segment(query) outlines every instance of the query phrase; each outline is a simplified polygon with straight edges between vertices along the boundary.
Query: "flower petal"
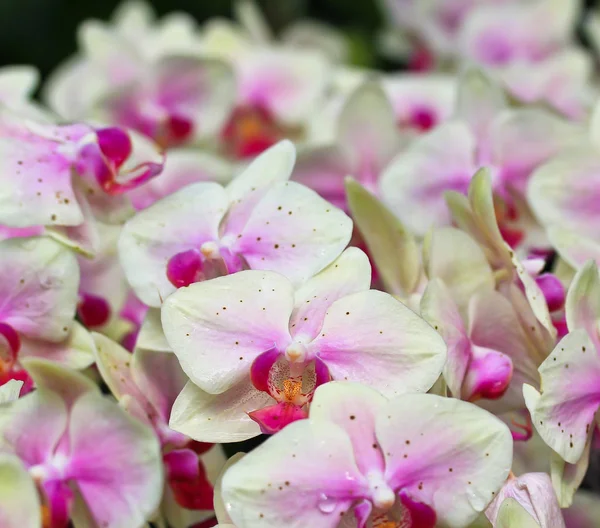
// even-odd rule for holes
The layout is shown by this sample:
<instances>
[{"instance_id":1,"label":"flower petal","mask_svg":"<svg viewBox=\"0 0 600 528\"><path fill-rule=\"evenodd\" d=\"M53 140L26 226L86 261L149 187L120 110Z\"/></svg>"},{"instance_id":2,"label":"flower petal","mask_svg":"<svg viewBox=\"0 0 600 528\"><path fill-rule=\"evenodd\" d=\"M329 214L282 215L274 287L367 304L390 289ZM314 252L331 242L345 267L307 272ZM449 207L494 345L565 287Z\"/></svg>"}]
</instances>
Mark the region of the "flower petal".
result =
<instances>
[{"instance_id":1,"label":"flower petal","mask_svg":"<svg viewBox=\"0 0 600 528\"><path fill-rule=\"evenodd\" d=\"M12 379L0 386L0 405L6 404L11 402L19 398L19 394L24 383L25 382Z\"/></svg>"},{"instance_id":2,"label":"flower petal","mask_svg":"<svg viewBox=\"0 0 600 528\"><path fill-rule=\"evenodd\" d=\"M260 527L287 526L291 528L302 528L309 526L332 528L337 526L343 513L349 509L354 498L368 492L366 480L355 465L351 443L346 433L336 425L319 420L302 420L289 425L229 468L222 480L222 495L229 514L236 526Z\"/></svg>"},{"instance_id":3,"label":"flower petal","mask_svg":"<svg viewBox=\"0 0 600 528\"><path fill-rule=\"evenodd\" d=\"M568 291L565 306L568 329L572 331L581 328L586 330L590 338L598 350L600 350L600 338L598 324L600 320L600 277L597 265L595 261L588 261L578 272L573 279Z\"/></svg>"},{"instance_id":4,"label":"flower petal","mask_svg":"<svg viewBox=\"0 0 600 528\"><path fill-rule=\"evenodd\" d=\"M0 457L0 496L2 496L2 505L0 505L0 524L6 528L38 528L42 525L41 512L41 506L35 484L29 475L26 469L17 457L2 453Z\"/></svg>"},{"instance_id":5,"label":"flower petal","mask_svg":"<svg viewBox=\"0 0 600 528\"><path fill-rule=\"evenodd\" d=\"M552 245L563 259L574 269L578 269L591 259L600 262L600 244L594 240L574 231L556 226L552 226L547 231L548 237Z\"/></svg>"},{"instance_id":6,"label":"flower petal","mask_svg":"<svg viewBox=\"0 0 600 528\"><path fill-rule=\"evenodd\" d=\"M474 156L476 146L474 137L466 125L460 122L448 122L437 127L433 131L418 138L403 152L398 155L387 167L381 177L380 184L381 195L384 201L406 226L417 235L423 236L432 226L448 225L452 219L444 201L444 191L454 190L463 193L467 190L471 177L475 171Z\"/></svg>"},{"instance_id":7,"label":"flower petal","mask_svg":"<svg viewBox=\"0 0 600 528\"><path fill-rule=\"evenodd\" d=\"M322 326L325 313L333 302L347 295L369 289L371 280L371 268L367 256L359 249L350 246L339 257L326 268L299 287L295 293L295 304L290 323L290 329L293 337L313 339L317 336Z\"/></svg>"},{"instance_id":8,"label":"flower petal","mask_svg":"<svg viewBox=\"0 0 600 528\"><path fill-rule=\"evenodd\" d=\"M428 505L434 509L439 523L458 528L470 524L487 505L504 482L509 473L512 460L512 438L509 430L499 419L470 403L428 394L402 396L390 401L379 413L376 424L377 437L386 460L386 480L393 489L402 489L414 500Z\"/></svg>"},{"instance_id":9,"label":"flower petal","mask_svg":"<svg viewBox=\"0 0 600 528\"><path fill-rule=\"evenodd\" d=\"M439 334L422 319L404 305L386 293L372 290L346 296L333 303L326 313L321 333L308 347L325 363L334 379L362 382L377 389L385 396L428 390L438 378L446 359L446 346Z\"/></svg>"},{"instance_id":10,"label":"flower petal","mask_svg":"<svg viewBox=\"0 0 600 528\"><path fill-rule=\"evenodd\" d=\"M79 278L79 269L75 258L72 253L58 243L46 238L30 238L28 239L11 239L0 242L1 266L0 298L2 302L0 309L0 320L29 337L57 342L67 337L74 316Z\"/></svg>"},{"instance_id":11,"label":"flower petal","mask_svg":"<svg viewBox=\"0 0 600 528\"><path fill-rule=\"evenodd\" d=\"M188 382L179 396L174 403L169 424L171 428L190 437L195 440L203 442L217 442L221 443L242 441L260 435L259 425L251 419L247 413L264 407L275 401L266 393L258 390L248 381L244 380L223 393L216 395L212 395L203 391L191 382Z\"/></svg>"},{"instance_id":12,"label":"flower petal","mask_svg":"<svg viewBox=\"0 0 600 528\"><path fill-rule=\"evenodd\" d=\"M346 189L349 207L353 218L364 239L376 269L380 274L388 292L401 295L407 296L414 291L421 276L419 248L414 238L396 217L386 207L382 202L352 178L346 178Z\"/></svg>"},{"instance_id":13,"label":"flower petal","mask_svg":"<svg viewBox=\"0 0 600 528\"><path fill-rule=\"evenodd\" d=\"M162 301L176 289L167 278L167 266L169 259L180 252L194 248L198 250L203 242L218 240L218 228L221 220L227 209L227 196L222 187L215 183L202 182L190 185L161 200L138 214L125 224L118 243L120 260L128 280L140 299L151 307L159 307Z\"/></svg>"},{"instance_id":14,"label":"flower petal","mask_svg":"<svg viewBox=\"0 0 600 528\"><path fill-rule=\"evenodd\" d=\"M525 401L532 415L534 425L546 443L569 463L576 463L583 454L589 432L594 423L594 416L600 405L600 358L585 330L579 329L573 331L561 340L550 355L539 368L543 392L539 394L530 386L524 386Z\"/></svg>"},{"instance_id":15,"label":"flower petal","mask_svg":"<svg viewBox=\"0 0 600 528\"><path fill-rule=\"evenodd\" d=\"M341 252L350 240L352 229L352 221L340 210L334 207L311 190L295 182L279 183L265 194L251 214L232 247L233 252L242 254L252 269L262 269L275 271L284 275L297 285L303 283L333 261Z\"/></svg>"},{"instance_id":16,"label":"flower petal","mask_svg":"<svg viewBox=\"0 0 600 528\"><path fill-rule=\"evenodd\" d=\"M379 447L375 432L375 420L378 412L388 402L380 393L364 385L350 382L337 382L333 381L318 387L310 407L310 419L327 421L335 424L346 431L352 443L356 465L365 476L369 471L376 470L382 471L384 467L383 455Z\"/></svg>"},{"instance_id":17,"label":"flower petal","mask_svg":"<svg viewBox=\"0 0 600 528\"><path fill-rule=\"evenodd\" d=\"M523 506L521 506L514 498L507 498L501 505L498 512L495 528L510 528L517 525L520 528L538 528L539 525Z\"/></svg>"},{"instance_id":18,"label":"flower petal","mask_svg":"<svg viewBox=\"0 0 600 528\"><path fill-rule=\"evenodd\" d=\"M196 385L210 393L217 394L224 392L249 376L251 362L262 353L274 347L286 347L290 341L288 329L289 318L293 308L293 291L291 283L280 274L248 270L182 288L168 298L162 307L162 320L165 336L179 360L184 371Z\"/></svg>"},{"instance_id":19,"label":"flower petal","mask_svg":"<svg viewBox=\"0 0 600 528\"><path fill-rule=\"evenodd\" d=\"M71 412L69 430L71 457L68 470L71 478L75 480L88 508L97 524L113 528L126 528L142 525L156 509L161 499L163 488L162 460L159 443L152 430L129 416L114 403L94 393L89 393L77 400Z\"/></svg>"}]
</instances>

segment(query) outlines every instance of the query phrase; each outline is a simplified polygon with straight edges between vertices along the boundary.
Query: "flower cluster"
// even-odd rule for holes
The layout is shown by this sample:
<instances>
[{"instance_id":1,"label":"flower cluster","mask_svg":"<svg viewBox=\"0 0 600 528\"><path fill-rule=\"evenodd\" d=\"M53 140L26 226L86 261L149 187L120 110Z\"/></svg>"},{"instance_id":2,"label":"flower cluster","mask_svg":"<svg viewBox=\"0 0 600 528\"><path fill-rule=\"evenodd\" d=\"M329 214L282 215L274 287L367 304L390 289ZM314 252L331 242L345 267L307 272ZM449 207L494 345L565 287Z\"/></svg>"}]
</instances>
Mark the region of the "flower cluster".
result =
<instances>
[{"instance_id":1,"label":"flower cluster","mask_svg":"<svg viewBox=\"0 0 600 528\"><path fill-rule=\"evenodd\" d=\"M158 19L146 3L123 3L110 23L88 20L79 28L79 51L46 80L40 103L32 98L38 82L36 69L22 66L0 68L0 528L201 528L594 528L600 515L598 498L580 489L600 438L600 106L593 54L600 53L600 13L585 13L578 0L383 0L382 51L407 61L408 69L390 74L351 67L345 36L318 22L300 22L275 35L253 2L238 3L235 21L215 19L202 26L181 12ZM232 443L257 437L264 441L245 455ZM575 30L583 17L591 52L578 43Z\"/></svg>"}]
</instances>

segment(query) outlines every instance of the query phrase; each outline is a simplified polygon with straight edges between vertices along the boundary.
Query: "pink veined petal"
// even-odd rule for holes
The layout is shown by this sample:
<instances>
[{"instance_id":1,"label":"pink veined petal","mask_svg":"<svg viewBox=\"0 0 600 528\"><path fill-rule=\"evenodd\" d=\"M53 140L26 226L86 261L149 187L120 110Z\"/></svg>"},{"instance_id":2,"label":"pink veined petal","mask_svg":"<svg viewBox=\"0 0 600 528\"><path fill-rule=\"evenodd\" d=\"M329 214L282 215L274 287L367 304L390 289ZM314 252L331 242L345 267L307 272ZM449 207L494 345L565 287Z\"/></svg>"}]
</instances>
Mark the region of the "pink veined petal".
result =
<instances>
[{"instance_id":1,"label":"pink veined petal","mask_svg":"<svg viewBox=\"0 0 600 528\"><path fill-rule=\"evenodd\" d=\"M468 370L463 383L462 392L462 399L473 402L483 398L485 399L496 400L502 397L506 392L512 379L513 369L511 358L496 350L477 346L471 346L471 359Z\"/></svg>"},{"instance_id":2,"label":"pink veined petal","mask_svg":"<svg viewBox=\"0 0 600 528\"><path fill-rule=\"evenodd\" d=\"M52 455L67 427L67 409L62 399L55 393L45 390L38 390L13 402L10 408L11 412L0 418L0 437L28 467L46 463Z\"/></svg>"},{"instance_id":3,"label":"pink veined petal","mask_svg":"<svg viewBox=\"0 0 600 528\"><path fill-rule=\"evenodd\" d=\"M192 285L177 291L166 300L162 308L162 320L165 336L179 360L184 371L194 383L204 390L215 394L222 393L249 376L250 366L256 357L275 346L284 351L291 340L288 329L289 318L293 308L293 292L291 283L278 273L248 270L231 275Z\"/></svg>"},{"instance_id":4,"label":"pink veined petal","mask_svg":"<svg viewBox=\"0 0 600 528\"><path fill-rule=\"evenodd\" d=\"M460 397L465 376L469 367L470 357L470 344L464 322L456 304L442 280L433 278L428 284L421 300L420 310L422 317L434 327L443 338L447 346L447 360L443 370L444 378L453 396Z\"/></svg>"},{"instance_id":5,"label":"pink veined petal","mask_svg":"<svg viewBox=\"0 0 600 528\"><path fill-rule=\"evenodd\" d=\"M502 505L507 498L511 498L517 501L539 524L540 528L564 528L565 524L550 478L547 473L528 473L516 478L510 478L487 508L485 513L487 518L494 524L499 517Z\"/></svg>"},{"instance_id":6,"label":"pink veined petal","mask_svg":"<svg viewBox=\"0 0 600 528\"><path fill-rule=\"evenodd\" d=\"M296 290L294 308L290 321L290 332L293 337L302 340L314 339L318 334L323 324L323 320L326 312L333 302L347 295L369 289L371 280L371 268L367 255L358 249L351 246L326 268L303 284Z\"/></svg>"},{"instance_id":7,"label":"pink veined petal","mask_svg":"<svg viewBox=\"0 0 600 528\"><path fill-rule=\"evenodd\" d=\"M233 179L225 189L229 198L230 207L222 230L236 236L241 233L257 205L272 186L278 182L284 182L289 179L293 169L296 157L295 147L290 141L284 140L265 151L254 159L245 170Z\"/></svg>"},{"instance_id":8,"label":"pink veined petal","mask_svg":"<svg viewBox=\"0 0 600 528\"><path fill-rule=\"evenodd\" d=\"M600 320L600 277L596 261L589 261L578 271L571 284L567 296L565 308L568 328L571 331L582 328L586 330L596 349L600 350L600 338L598 324Z\"/></svg>"},{"instance_id":9,"label":"pink veined petal","mask_svg":"<svg viewBox=\"0 0 600 528\"><path fill-rule=\"evenodd\" d=\"M332 422L346 431L352 443L355 461L362 474L366 475L371 471L384 471L384 459L375 432L375 422L377 414L387 401L379 392L361 384L349 382L337 382L333 381L318 388L310 406L310 419Z\"/></svg>"},{"instance_id":10,"label":"pink veined petal","mask_svg":"<svg viewBox=\"0 0 600 528\"><path fill-rule=\"evenodd\" d=\"M557 226L574 231L583 236L587 236L597 240L600 232L598 226L597 219L600 213L598 206L598 183L600 176L600 158L594 149L586 146L580 148L568 150L555 157L540 167L531 178L528 189L528 200L536 216L544 226Z\"/></svg>"},{"instance_id":11,"label":"pink veined petal","mask_svg":"<svg viewBox=\"0 0 600 528\"><path fill-rule=\"evenodd\" d=\"M95 521L110 528L125 528L140 525L154 512L161 498L163 485L162 462L159 444L151 429L130 417L120 408L101 396L91 393L83 396L76 402L71 412L69 432L71 455L68 469L69 477L75 481Z\"/></svg>"},{"instance_id":12,"label":"pink veined petal","mask_svg":"<svg viewBox=\"0 0 600 528\"><path fill-rule=\"evenodd\" d=\"M125 225L118 243L120 260L128 280L140 299L150 306L158 307L167 296L176 289L167 278L167 266L170 259L177 254L190 249L199 249L203 243L218 240L218 227L227 209L227 197L222 187L214 183L203 182L190 185L159 201L152 206L139 213Z\"/></svg>"},{"instance_id":13,"label":"pink veined petal","mask_svg":"<svg viewBox=\"0 0 600 528\"><path fill-rule=\"evenodd\" d=\"M237 526L248 526L265 527L286 525L292 528L315 526L326 528L337 527L341 517L350 507L354 501L368 495L368 484L354 462L351 442L346 433L336 425L320 420L302 420L291 424L228 469L222 480L222 494L230 517Z\"/></svg>"},{"instance_id":14,"label":"pink veined petal","mask_svg":"<svg viewBox=\"0 0 600 528\"><path fill-rule=\"evenodd\" d=\"M309 344L309 351L325 363L334 380L345 380L362 382L378 390L386 396L428 390L439 377L446 359L446 346L443 340L432 327L403 304L387 294L373 290L348 295L337 300L328 308L320 335Z\"/></svg>"},{"instance_id":15,"label":"pink veined petal","mask_svg":"<svg viewBox=\"0 0 600 528\"><path fill-rule=\"evenodd\" d=\"M543 392L539 394L530 386L524 386L525 401L532 415L534 425L546 443L566 461L573 464L578 461L583 452L590 430L594 425L594 417L600 405L600 357L585 330L578 329L571 332L561 340L553 351L539 368Z\"/></svg>"},{"instance_id":16,"label":"pink veined petal","mask_svg":"<svg viewBox=\"0 0 600 528\"><path fill-rule=\"evenodd\" d=\"M241 102L253 105L261 104L267 108L286 124L297 124L302 122L310 112L316 109L325 93L329 64L321 54L315 51L303 50L266 48L255 53L243 55L237 66Z\"/></svg>"},{"instance_id":17,"label":"pink veined petal","mask_svg":"<svg viewBox=\"0 0 600 528\"><path fill-rule=\"evenodd\" d=\"M337 207L346 209L346 199L344 185L344 177L355 172L347 155L339 146L326 146L305 149L299 153L297 162L292 175L292 179L312 189Z\"/></svg>"},{"instance_id":18,"label":"pink veined petal","mask_svg":"<svg viewBox=\"0 0 600 528\"><path fill-rule=\"evenodd\" d=\"M469 524L485 508L508 475L512 460L512 438L509 430L503 423L492 415L467 402L427 394L423 395L407 395L392 400L381 409L376 419L376 435L385 457L386 469L385 480L394 490L406 492L412 500L425 504L433 509L439 522L458 528Z\"/></svg>"},{"instance_id":19,"label":"pink veined petal","mask_svg":"<svg viewBox=\"0 0 600 528\"><path fill-rule=\"evenodd\" d=\"M51 141L27 132L21 137L11 137L11 131L0 131L0 151L2 162L2 168L0 172L0 222L12 227L28 227L40 225L78 225L84 220L72 187L71 162L57 152L60 143ZM5 125L0 122L0 129Z\"/></svg>"},{"instance_id":20,"label":"pink veined petal","mask_svg":"<svg viewBox=\"0 0 600 528\"><path fill-rule=\"evenodd\" d=\"M217 395L212 395L203 391L191 382L187 383L173 406L169 424L171 428L198 441L207 442L231 442L247 440L260 434L259 426L247 416L249 412L257 410L276 402L268 393L256 389L248 380L244 380L225 392Z\"/></svg>"},{"instance_id":21,"label":"pink veined petal","mask_svg":"<svg viewBox=\"0 0 600 528\"><path fill-rule=\"evenodd\" d=\"M2 453L0 457L0 495L3 499L0 508L0 525L7 528L39 528L42 524L40 503L36 487L26 468L18 458L10 454Z\"/></svg>"},{"instance_id":22,"label":"pink veined petal","mask_svg":"<svg viewBox=\"0 0 600 528\"><path fill-rule=\"evenodd\" d=\"M72 253L59 244L47 238L32 238L28 239L12 239L0 242L2 277L0 284L0 320L26 336L54 341L59 341L67 337L75 311L79 273L77 262Z\"/></svg>"},{"instance_id":23,"label":"pink veined petal","mask_svg":"<svg viewBox=\"0 0 600 528\"><path fill-rule=\"evenodd\" d=\"M402 141L398 129L392 105L381 85L371 81L361 85L349 96L341 112L338 122L338 132L339 142L351 164L353 170L349 174L356 177L361 183L369 189L376 192L378 188L377 183L380 173L393 157L401 149Z\"/></svg>"},{"instance_id":24,"label":"pink veined petal","mask_svg":"<svg viewBox=\"0 0 600 528\"><path fill-rule=\"evenodd\" d=\"M431 226L450 225L451 217L444 200L444 192L451 190L465 193L476 167L474 158L476 145L475 138L463 122L448 122L415 140L405 151L396 156L382 174L380 182L380 192L384 201L408 228L416 234L424 235ZM419 179L414 178L415 173L420 175Z\"/></svg>"},{"instance_id":25,"label":"pink veined petal","mask_svg":"<svg viewBox=\"0 0 600 528\"><path fill-rule=\"evenodd\" d=\"M353 222L344 213L324 200L311 190L295 182L285 182L275 186L265 194L249 217L247 222L232 246L232 251L242 254L252 269L266 269L279 272L287 277L295 284L301 284L320 271L337 257L350 240ZM227 232L232 234L227 225Z\"/></svg>"}]
</instances>

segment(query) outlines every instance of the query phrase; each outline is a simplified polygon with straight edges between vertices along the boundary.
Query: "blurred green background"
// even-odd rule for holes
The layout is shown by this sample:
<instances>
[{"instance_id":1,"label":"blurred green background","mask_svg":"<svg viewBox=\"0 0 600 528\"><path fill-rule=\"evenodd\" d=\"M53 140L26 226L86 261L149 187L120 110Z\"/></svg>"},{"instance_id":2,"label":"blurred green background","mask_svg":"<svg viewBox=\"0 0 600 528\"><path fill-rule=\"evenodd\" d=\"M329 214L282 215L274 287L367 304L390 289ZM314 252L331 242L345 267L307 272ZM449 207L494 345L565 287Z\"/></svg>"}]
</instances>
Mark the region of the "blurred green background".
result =
<instances>
[{"instance_id":1,"label":"blurred green background","mask_svg":"<svg viewBox=\"0 0 600 528\"><path fill-rule=\"evenodd\" d=\"M36 65L45 75L76 49L75 34L78 24L86 18L108 19L115 7L119 4L119 0L0 0L0 65L23 63ZM365 65L378 65L379 59L376 55L375 35L383 20L377 0L257 0L274 29L285 27L289 22L306 16L328 22L345 33L350 38L353 62ZM214 16L231 17L233 1L229 0L150 0L159 15L174 11L190 12L200 23Z\"/></svg>"}]
</instances>

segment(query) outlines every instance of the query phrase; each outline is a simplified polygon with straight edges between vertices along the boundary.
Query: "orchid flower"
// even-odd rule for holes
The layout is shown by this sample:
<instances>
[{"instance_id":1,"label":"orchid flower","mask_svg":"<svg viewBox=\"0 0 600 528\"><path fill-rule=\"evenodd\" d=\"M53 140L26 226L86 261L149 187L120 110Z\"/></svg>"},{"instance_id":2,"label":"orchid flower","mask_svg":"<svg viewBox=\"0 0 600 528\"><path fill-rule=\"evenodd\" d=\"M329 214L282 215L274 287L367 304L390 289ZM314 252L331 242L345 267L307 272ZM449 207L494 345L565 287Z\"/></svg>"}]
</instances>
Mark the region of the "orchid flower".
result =
<instances>
[{"instance_id":1,"label":"orchid flower","mask_svg":"<svg viewBox=\"0 0 600 528\"><path fill-rule=\"evenodd\" d=\"M525 400L532 415L534 425L546 443L571 467L560 468L562 480L571 480L570 492L561 501L561 505L569 505L575 490L581 482L588 463L592 436L597 427L596 415L600 405L600 337L598 327L600 319L600 281L597 265L592 260L578 271L569 289L566 304L566 314L569 331L539 368L542 383L540 392L529 386L524 387Z\"/></svg>"},{"instance_id":2,"label":"orchid flower","mask_svg":"<svg viewBox=\"0 0 600 528\"><path fill-rule=\"evenodd\" d=\"M395 120L392 106L380 85L371 82L361 85L351 94L339 115L337 137L334 145L312 148L300 152L298 162L293 174L294 179L310 187L338 207L345 208L345 195L344 180L346 176L352 175L367 189L377 194L379 177L385 166L399 151L403 142Z\"/></svg>"},{"instance_id":3,"label":"orchid flower","mask_svg":"<svg viewBox=\"0 0 600 528\"><path fill-rule=\"evenodd\" d=\"M483 166L490 170L495 195L513 215L519 214L514 196L523 196L531 172L567 145L579 139L578 127L540 108L509 109L502 90L480 72L471 69L463 76L459 86L455 117L418 138L395 158L381 176L379 192L385 202L407 227L418 235L424 235L431 226L449 225L451 217L444 201L444 191L466 193L472 176Z\"/></svg>"},{"instance_id":4,"label":"orchid flower","mask_svg":"<svg viewBox=\"0 0 600 528\"><path fill-rule=\"evenodd\" d=\"M567 263L576 269L581 268L590 258L600 260L600 230L598 230L598 214L595 206L596 202L597 179L600 175L600 155L596 152L600 145L600 104L597 104L590 119L587 136L578 144L551 159L535 172L530 181L527 194L528 200L538 220L547 230L550 241Z\"/></svg>"},{"instance_id":5,"label":"orchid flower","mask_svg":"<svg viewBox=\"0 0 600 528\"><path fill-rule=\"evenodd\" d=\"M486 510L486 515L494 527L501 526L502 518L508 516L505 511L507 501L514 500L525 512L531 518L531 522L523 513L523 519L528 519L529 524L505 524L506 527L515 526L526 528L565 528L565 523L549 476L545 473L529 473L519 477L511 476Z\"/></svg>"},{"instance_id":6,"label":"orchid flower","mask_svg":"<svg viewBox=\"0 0 600 528\"><path fill-rule=\"evenodd\" d=\"M404 395L389 401L375 390L356 383L334 382L317 389L308 419L292 424L230 467L223 477L222 494L228 513L238 528L286 525L295 528L308 526L323 527L396 525L433 528L439 523L452 528L461 528L472 522L491 500L508 475L512 453L512 441L507 428L492 415L468 403L426 394Z\"/></svg>"},{"instance_id":7,"label":"orchid flower","mask_svg":"<svg viewBox=\"0 0 600 528\"><path fill-rule=\"evenodd\" d=\"M139 298L148 305L156 307L177 288L198 281L247 268L272 270L282 273L296 284L300 284L332 262L350 241L352 223L346 215L300 184L285 181L290 177L295 159L294 147L288 140L273 147L259 157L225 188L215 183L197 183L184 188L140 212L124 226L119 243L120 257L126 276Z\"/></svg>"},{"instance_id":8,"label":"orchid flower","mask_svg":"<svg viewBox=\"0 0 600 528\"><path fill-rule=\"evenodd\" d=\"M85 368L93 362L86 331L74 321L79 277L79 269L74 255L60 244L48 238L18 239L0 241L0 300L0 385L11 379L25 380L24 393L32 389L31 380L23 368L20 359L29 356L41 356L75 368Z\"/></svg>"},{"instance_id":9,"label":"orchid flower","mask_svg":"<svg viewBox=\"0 0 600 528\"><path fill-rule=\"evenodd\" d=\"M203 58L199 39L187 18L182 19L176 15L166 20L159 27L151 28L144 13L130 11L121 15L121 24L115 27L93 20L83 23L79 33L81 52L56 72L47 89L47 98L52 108L64 118L74 120L94 116L110 123L135 129L153 139L165 148L212 137L219 131L231 109L235 92L234 78L231 69L221 61Z\"/></svg>"},{"instance_id":10,"label":"orchid flower","mask_svg":"<svg viewBox=\"0 0 600 528\"><path fill-rule=\"evenodd\" d=\"M216 20L206 26L202 35L203 49L206 54L228 62L234 69L237 81L237 90L235 106L220 134L220 145L223 152L233 159L242 160L254 157L284 138L302 140L309 120L325 98L330 79L330 65L326 55L314 49L300 49L269 42L223 20Z\"/></svg>"},{"instance_id":11,"label":"orchid flower","mask_svg":"<svg viewBox=\"0 0 600 528\"><path fill-rule=\"evenodd\" d=\"M18 528L17 520L24 520L25 526L40 527L40 517L46 527L67 527L70 518L78 525L96 525L111 528L140 528L155 510L161 495L163 479L158 442L146 426L131 418L113 403L102 396L96 386L84 376L58 367L50 362L30 359L26 365L39 387L36 391L11 403L0 419L0 446L3 476L10 478L7 482L17 503L8 505L11 516L11 509L17 510L19 516L7 517L11 522L7 528ZM8 457L3 453L14 454L20 461ZM6 515L3 500L0 515ZM38 490L39 498L32 491Z\"/></svg>"},{"instance_id":12,"label":"orchid flower","mask_svg":"<svg viewBox=\"0 0 600 528\"><path fill-rule=\"evenodd\" d=\"M167 298L162 309L162 320L165 336L190 380L174 405L170 427L200 441L230 441L256 436L260 431L272 433L293 421L304 417L315 388L331 379L360 381L376 388L388 396L428 390L440 375L446 356L443 340L428 324L400 302L385 293L369 289L371 272L366 255L356 248L349 248L332 264L295 291L291 282L277 273L249 270L182 288Z\"/></svg>"},{"instance_id":13,"label":"orchid flower","mask_svg":"<svg viewBox=\"0 0 600 528\"><path fill-rule=\"evenodd\" d=\"M85 251L93 251L97 242L93 216L109 223L118 223L130 214L130 205L124 193L160 173L164 159L151 143L132 133L119 128L97 128L82 124L59 126L37 123L3 111L0 115L0 150L5 153L2 157L3 168L0 172L0 222L10 227L22 228L44 226L52 232L63 230L54 236L73 240L73 244Z\"/></svg>"},{"instance_id":14,"label":"orchid flower","mask_svg":"<svg viewBox=\"0 0 600 528\"><path fill-rule=\"evenodd\" d=\"M561 309L564 303L564 293L562 285L558 279L550 274L540 274L545 261L539 259L522 261L516 253L505 241L507 235L497 220L491 178L486 170L481 170L473 177L469 187L468 197L456 192L446 192L446 199L455 223L479 243L493 272L496 287L513 305L529 342L531 353L538 365L545 359L555 343L557 331L550 314L550 307L554 311ZM437 271L429 271L429 277L437 275L444 279L453 274L452 264L453 259L451 245L441 240L436 263ZM475 275L468 280L477 280Z\"/></svg>"},{"instance_id":15,"label":"orchid flower","mask_svg":"<svg viewBox=\"0 0 600 528\"><path fill-rule=\"evenodd\" d=\"M187 437L170 429L168 423L173 403L183 388L187 380L175 356L169 351L137 347L132 355L113 341L100 334L94 334L97 364L104 380L120 403L131 415L153 428L161 444L168 487L165 491L163 510L168 518L167 500L172 496L176 504L187 510L212 510L213 494L202 460L197 457L210 450L213 444L202 444L192 441Z\"/></svg>"},{"instance_id":16,"label":"orchid flower","mask_svg":"<svg viewBox=\"0 0 600 528\"><path fill-rule=\"evenodd\" d=\"M0 69L0 105L4 106L12 111L21 115L36 119L44 120L49 118L48 113L42 107L31 100L34 92L39 82L39 72L34 68L30 66L5 66Z\"/></svg>"},{"instance_id":17,"label":"orchid flower","mask_svg":"<svg viewBox=\"0 0 600 528\"><path fill-rule=\"evenodd\" d=\"M582 6L580 0L535 0L530 2L504 2L485 5L471 11L462 24L458 37L460 52L463 58L477 63L499 78L518 99L529 102L545 101L571 117L580 119L585 116L592 66L591 57L583 50L575 46L575 30Z\"/></svg>"}]
</instances>

